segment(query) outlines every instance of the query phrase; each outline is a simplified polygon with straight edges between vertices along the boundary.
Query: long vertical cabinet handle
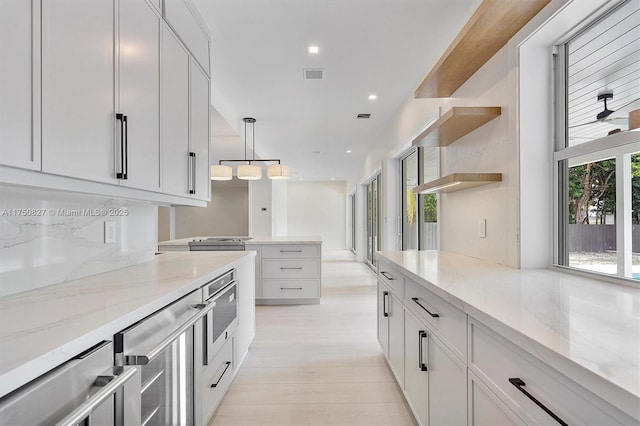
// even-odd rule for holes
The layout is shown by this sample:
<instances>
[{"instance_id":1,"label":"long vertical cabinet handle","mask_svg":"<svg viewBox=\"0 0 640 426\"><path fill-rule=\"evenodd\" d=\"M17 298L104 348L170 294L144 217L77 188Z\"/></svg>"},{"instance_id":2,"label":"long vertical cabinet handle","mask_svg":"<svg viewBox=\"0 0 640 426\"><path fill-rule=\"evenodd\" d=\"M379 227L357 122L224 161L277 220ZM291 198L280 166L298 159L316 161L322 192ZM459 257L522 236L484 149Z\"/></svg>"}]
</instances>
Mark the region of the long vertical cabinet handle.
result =
<instances>
[{"instance_id":1,"label":"long vertical cabinet handle","mask_svg":"<svg viewBox=\"0 0 640 426\"><path fill-rule=\"evenodd\" d=\"M514 386L544 411L557 422L561 425L567 426L569 425L565 422L548 408L527 391L524 387L526 384L522 379L518 378L508 378L509 382Z\"/></svg>"},{"instance_id":2,"label":"long vertical cabinet handle","mask_svg":"<svg viewBox=\"0 0 640 426\"><path fill-rule=\"evenodd\" d=\"M189 193L191 194L195 194L196 192L196 153L194 152L189 152L190 170L190 178Z\"/></svg>"},{"instance_id":3,"label":"long vertical cabinet handle","mask_svg":"<svg viewBox=\"0 0 640 426\"><path fill-rule=\"evenodd\" d=\"M127 180L128 164L127 158L128 156L128 133L127 116L121 113L117 113L116 118L120 123L120 157L119 162L120 167L119 171L116 171L116 178L118 179Z\"/></svg>"},{"instance_id":4,"label":"long vertical cabinet handle","mask_svg":"<svg viewBox=\"0 0 640 426\"><path fill-rule=\"evenodd\" d=\"M389 313L387 311L387 301L389 294L389 292L387 291L383 291L383 313L384 317L388 317L389 315Z\"/></svg>"},{"instance_id":5,"label":"long vertical cabinet handle","mask_svg":"<svg viewBox=\"0 0 640 426\"><path fill-rule=\"evenodd\" d=\"M422 371L428 371L427 364L423 362L423 339L427 338L427 332L424 330L419 330L418 335L419 345L418 364L418 368Z\"/></svg>"}]
</instances>

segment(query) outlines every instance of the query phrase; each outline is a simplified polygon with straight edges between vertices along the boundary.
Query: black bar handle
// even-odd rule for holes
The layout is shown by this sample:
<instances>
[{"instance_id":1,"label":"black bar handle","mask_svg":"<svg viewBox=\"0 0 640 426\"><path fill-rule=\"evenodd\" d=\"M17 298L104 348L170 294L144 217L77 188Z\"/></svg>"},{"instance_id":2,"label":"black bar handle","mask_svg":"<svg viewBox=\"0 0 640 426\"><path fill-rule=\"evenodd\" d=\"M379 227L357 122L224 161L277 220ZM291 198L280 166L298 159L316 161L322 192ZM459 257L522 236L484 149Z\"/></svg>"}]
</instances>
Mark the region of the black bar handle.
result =
<instances>
[{"instance_id":1,"label":"black bar handle","mask_svg":"<svg viewBox=\"0 0 640 426\"><path fill-rule=\"evenodd\" d=\"M125 164L125 130L126 116L121 113L116 113L116 120L120 122L120 170L116 172L116 179L126 179Z\"/></svg>"},{"instance_id":2,"label":"black bar handle","mask_svg":"<svg viewBox=\"0 0 640 426\"><path fill-rule=\"evenodd\" d=\"M300 267L280 267L281 270L301 270L304 268Z\"/></svg>"},{"instance_id":3,"label":"black bar handle","mask_svg":"<svg viewBox=\"0 0 640 426\"><path fill-rule=\"evenodd\" d=\"M418 368L422 371L428 371L427 365L423 361L422 339L427 338L427 332L424 330L419 330L418 335L419 345L418 364Z\"/></svg>"},{"instance_id":4,"label":"black bar handle","mask_svg":"<svg viewBox=\"0 0 640 426\"><path fill-rule=\"evenodd\" d=\"M189 190L189 194L195 194L196 192L195 188L196 186L196 153L194 152L189 152L189 159L191 168L190 173L191 171Z\"/></svg>"},{"instance_id":5,"label":"black bar handle","mask_svg":"<svg viewBox=\"0 0 640 426\"><path fill-rule=\"evenodd\" d=\"M389 313L387 311L387 299L389 295L389 292L387 291L383 291L383 313L384 317L388 317L389 315Z\"/></svg>"},{"instance_id":6,"label":"black bar handle","mask_svg":"<svg viewBox=\"0 0 640 426\"><path fill-rule=\"evenodd\" d=\"M301 290L304 288L300 287L282 287L279 289L284 290Z\"/></svg>"},{"instance_id":7,"label":"black bar handle","mask_svg":"<svg viewBox=\"0 0 640 426\"><path fill-rule=\"evenodd\" d=\"M125 135L124 142L125 140L124 147L124 154L123 152L124 160L124 165L123 172L124 174L123 179L126 180L128 179L128 116L124 115L123 119L123 123L125 131L124 134Z\"/></svg>"},{"instance_id":8,"label":"black bar handle","mask_svg":"<svg viewBox=\"0 0 640 426\"><path fill-rule=\"evenodd\" d=\"M226 365L222 373L218 379L215 383L211 385L211 388L213 388L217 387L220 383L220 382L231 364L231 362L230 361L225 363Z\"/></svg>"},{"instance_id":9,"label":"black bar handle","mask_svg":"<svg viewBox=\"0 0 640 426\"><path fill-rule=\"evenodd\" d=\"M387 272L383 271L382 271L379 273L389 280L394 280L396 279Z\"/></svg>"},{"instance_id":10,"label":"black bar handle","mask_svg":"<svg viewBox=\"0 0 640 426\"><path fill-rule=\"evenodd\" d=\"M435 313L431 313L427 308L420 303L418 298L416 297L414 297L410 299L413 301L425 311L432 317L436 318L439 317L439 314Z\"/></svg>"},{"instance_id":11,"label":"black bar handle","mask_svg":"<svg viewBox=\"0 0 640 426\"><path fill-rule=\"evenodd\" d=\"M302 253L302 250L280 250L280 253Z\"/></svg>"},{"instance_id":12,"label":"black bar handle","mask_svg":"<svg viewBox=\"0 0 640 426\"><path fill-rule=\"evenodd\" d=\"M565 422L548 408L528 392L524 387L526 384L522 379L518 378L508 378L509 382L525 395L539 407L544 411L557 422L561 425L567 426L569 425Z\"/></svg>"}]
</instances>

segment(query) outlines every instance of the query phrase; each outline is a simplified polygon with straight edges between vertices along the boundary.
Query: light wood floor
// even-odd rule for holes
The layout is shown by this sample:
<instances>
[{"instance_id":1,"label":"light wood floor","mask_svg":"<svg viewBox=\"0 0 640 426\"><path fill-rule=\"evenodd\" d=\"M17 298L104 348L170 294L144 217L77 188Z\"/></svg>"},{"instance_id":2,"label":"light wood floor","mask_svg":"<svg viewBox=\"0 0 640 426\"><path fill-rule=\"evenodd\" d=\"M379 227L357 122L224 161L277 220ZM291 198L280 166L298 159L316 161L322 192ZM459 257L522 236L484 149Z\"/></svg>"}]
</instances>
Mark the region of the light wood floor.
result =
<instances>
[{"instance_id":1,"label":"light wood floor","mask_svg":"<svg viewBox=\"0 0 640 426\"><path fill-rule=\"evenodd\" d=\"M210 425L214 426L233 425L258 425L262 426L311 425L317 426L332 425L414 425L413 417L385 362L376 335L376 292L375 275L365 266L356 262L350 251L323 253L322 278L322 297L320 305L287 306L258 306L256 312L257 332L246 359Z\"/></svg>"}]
</instances>

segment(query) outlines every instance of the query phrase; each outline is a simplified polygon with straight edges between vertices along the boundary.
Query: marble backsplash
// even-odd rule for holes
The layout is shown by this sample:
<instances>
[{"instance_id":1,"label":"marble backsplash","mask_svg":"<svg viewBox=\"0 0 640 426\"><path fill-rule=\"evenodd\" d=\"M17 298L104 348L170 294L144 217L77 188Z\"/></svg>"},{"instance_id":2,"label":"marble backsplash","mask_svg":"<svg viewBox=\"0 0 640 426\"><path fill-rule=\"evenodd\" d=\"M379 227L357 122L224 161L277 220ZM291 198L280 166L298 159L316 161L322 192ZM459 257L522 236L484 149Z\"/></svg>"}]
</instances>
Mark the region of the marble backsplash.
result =
<instances>
[{"instance_id":1,"label":"marble backsplash","mask_svg":"<svg viewBox=\"0 0 640 426\"><path fill-rule=\"evenodd\" d=\"M152 260L156 249L157 222L157 207L148 203L78 194L0 186L0 297L108 271ZM115 243L105 244L105 225L107 221L115 223Z\"/></svg>"}]
</instances>

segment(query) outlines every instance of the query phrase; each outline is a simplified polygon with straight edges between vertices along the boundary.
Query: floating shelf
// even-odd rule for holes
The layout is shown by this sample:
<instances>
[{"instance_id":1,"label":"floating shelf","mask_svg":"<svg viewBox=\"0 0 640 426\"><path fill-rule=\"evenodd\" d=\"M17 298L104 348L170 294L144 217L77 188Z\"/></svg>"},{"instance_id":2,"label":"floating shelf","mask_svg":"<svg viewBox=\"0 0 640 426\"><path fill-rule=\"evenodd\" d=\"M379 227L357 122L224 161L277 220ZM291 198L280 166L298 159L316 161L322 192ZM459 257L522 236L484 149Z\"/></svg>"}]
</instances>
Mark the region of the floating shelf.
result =
<instances>
[{"instance_id":1,"label":"floating shelf","mask_svg":"<svg viewBox=\"0 0 640 426\"><path fill-rule=\"evenodd\" d=\"M442 147L452 143L469 133L497 117L501 114L501 107L453 107L444 114L435 122L415 137L411 145L415 146Z\"/></svg>"},{"instance_id":2,"label":"floating shelf","mask_svg":"<svg viewBox=\"0 0 640 426\"><path fill-rule=\"evenodd\" d=\"M414 94L416 98L427 98L450 97L455 91L492 57L528 22L545 6L551 1L549 0L484 0L470 19L417 89Z\"/></svg>"},{"instance_id":3,"label":"floating shelf","mask_svg":"<svg viewBox=\"0 0 640 426\"><path fill-rule=\"evenodd\" d=\"M466 189L478 186L485 185L502 181L502 173L455 173L433 181L427 182L413 188L413 192L417 194L440 193L447 193Z\"/></svg>"}]
</instances>

